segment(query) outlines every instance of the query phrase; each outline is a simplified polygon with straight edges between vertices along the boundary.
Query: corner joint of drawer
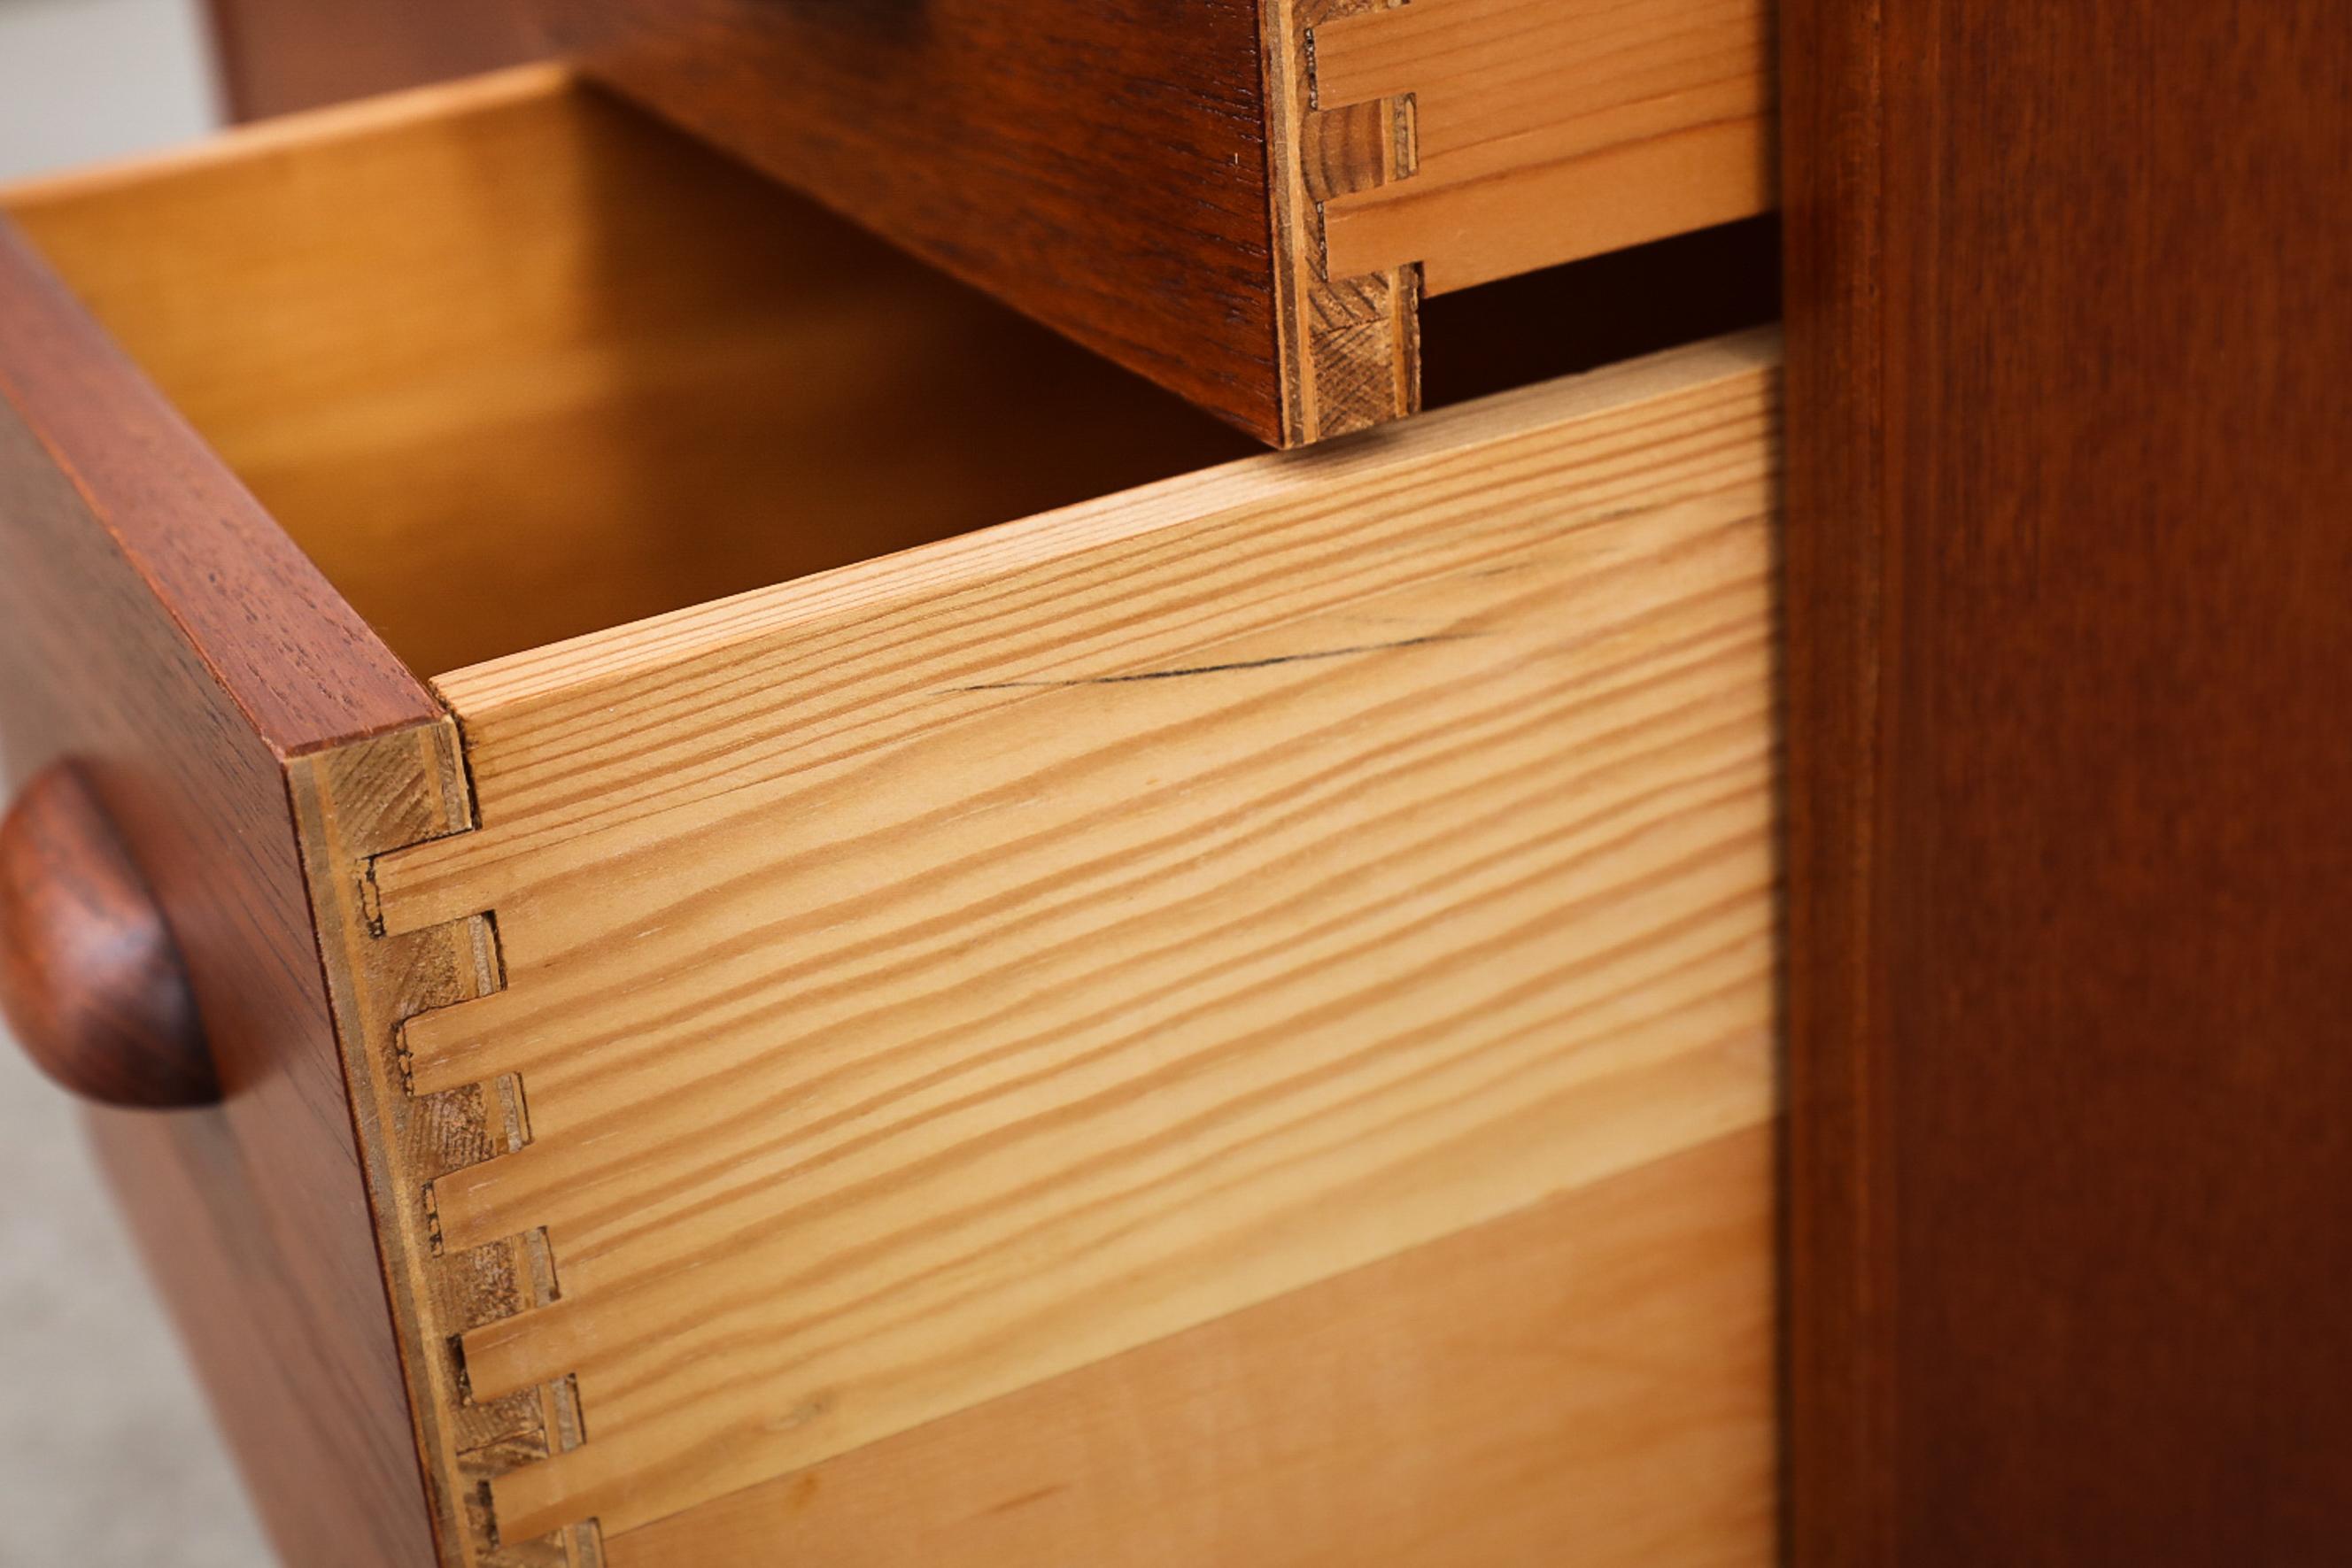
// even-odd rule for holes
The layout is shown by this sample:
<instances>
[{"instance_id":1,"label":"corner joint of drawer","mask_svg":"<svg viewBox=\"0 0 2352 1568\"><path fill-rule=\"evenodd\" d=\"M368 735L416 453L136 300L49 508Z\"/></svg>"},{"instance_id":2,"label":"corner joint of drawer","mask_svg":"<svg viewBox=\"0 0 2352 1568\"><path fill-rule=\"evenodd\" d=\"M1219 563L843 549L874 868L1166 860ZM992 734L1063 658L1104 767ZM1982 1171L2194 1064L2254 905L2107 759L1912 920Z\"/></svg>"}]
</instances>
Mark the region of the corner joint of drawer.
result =
<instances>
[{"instance_id":1,"label":"corner joint of drawer","mask_svg":"<svg viewBox=\"0 0 2352 1568\"><path fill-rule=\"evenodd\" d=\"M464 1337L493 1323L545 1309L559 1298L556 1261L547 1228L528 1213L509 1225L494 1173L525 1154L533 1141L523 1073L504 1044L512 998L497 911L466 904L467 894L428 885L419 894L388 869L433 863L478 832L461 737L446 718L290 758L287 775L394 1318L442 1540L475 1563L500 1547L492 1482L580 1444L583 1434L574 1381L564 1375L477 1399L460 1347ZM594 1561L596 1525L576 1521L555 1531L567 1561Z\"/></svg>"}]
</instances>

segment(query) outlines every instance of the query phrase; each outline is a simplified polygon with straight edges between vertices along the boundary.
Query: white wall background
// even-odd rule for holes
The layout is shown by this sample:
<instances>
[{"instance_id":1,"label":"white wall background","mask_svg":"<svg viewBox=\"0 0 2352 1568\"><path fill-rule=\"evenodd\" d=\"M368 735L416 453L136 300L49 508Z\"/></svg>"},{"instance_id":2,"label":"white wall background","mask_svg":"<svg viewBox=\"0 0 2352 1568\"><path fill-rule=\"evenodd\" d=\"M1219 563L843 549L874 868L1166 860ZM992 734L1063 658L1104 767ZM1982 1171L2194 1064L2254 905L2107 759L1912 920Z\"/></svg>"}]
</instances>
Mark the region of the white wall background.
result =
<instances>
[{"instance_id":1,"label":"white wall background","mask_svg":"<svg viewBox=\"0 0 2352 1568\"><path fill-rule=\"evenodd\" d=\"M162 1311L151 1293L85 1149L72 1104L0 1038L0 1568L254 1568L271 1560ZM215 98L197 0L0 0L0 180L124 155L202 135L216 120Z\"/></svg>"},{"instance_id":2,"label":"white wall background","mask_svg":"<svg viewBox=\"0 0 2352 1568\"><path fill-rule=\"evenodd\" d=\"M0 0L0 179L127 154L200 136L216 122L217 113L202 10L196 0Z\"/></svg>"}]
</instances>

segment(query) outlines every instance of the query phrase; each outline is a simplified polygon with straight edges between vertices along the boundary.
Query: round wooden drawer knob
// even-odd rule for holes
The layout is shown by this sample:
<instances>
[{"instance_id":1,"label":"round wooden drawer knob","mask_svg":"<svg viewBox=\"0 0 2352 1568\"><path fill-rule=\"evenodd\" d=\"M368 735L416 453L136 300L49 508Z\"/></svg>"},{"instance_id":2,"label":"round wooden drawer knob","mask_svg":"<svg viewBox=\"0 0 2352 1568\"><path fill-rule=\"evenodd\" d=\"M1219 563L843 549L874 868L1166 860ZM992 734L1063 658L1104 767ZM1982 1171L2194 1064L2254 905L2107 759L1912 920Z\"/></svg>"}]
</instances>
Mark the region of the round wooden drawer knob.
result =
<instances>
[{"instance_id":1,"label":"round wooden drawer knob","mask_svg":"<svg viewBox=\"0 0 2352 1568\"><path fill-rule=\"evenodd\" d=\"M220 1093L183 963L150 892L93 793L72 767L59 763L36 776L0 822L0 1013L25 1050L47 1073L79 1095L111 1104L147 1107L189 1106L216 1101Z\"/></svg>"}]
</instances>

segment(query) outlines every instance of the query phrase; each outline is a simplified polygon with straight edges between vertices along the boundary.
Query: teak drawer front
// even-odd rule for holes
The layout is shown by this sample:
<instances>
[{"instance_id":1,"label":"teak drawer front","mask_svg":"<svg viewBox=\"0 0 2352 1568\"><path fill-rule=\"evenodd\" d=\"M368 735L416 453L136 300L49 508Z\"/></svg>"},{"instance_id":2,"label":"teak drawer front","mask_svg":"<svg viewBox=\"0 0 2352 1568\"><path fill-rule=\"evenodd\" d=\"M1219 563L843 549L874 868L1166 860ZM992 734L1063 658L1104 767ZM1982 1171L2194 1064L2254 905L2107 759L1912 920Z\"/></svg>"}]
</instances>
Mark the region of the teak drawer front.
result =
<instances>
[{"instance_id":1,"label":"teak drawer front","mask_svg":"<svg viewBox=\"0 0 2352 1568\"><path fill-rule=\"evenodd\" d=\"M229 1096L222 1109L107 1122L131 1199L289 1561L498 1563L1762 1563L1772 1546L1770 535L1777 462L1775 341L1751 334L1479 401L1312 452L1248 456L1188 408L547 70L268 126L183 157L0 195L41 251L189 417L184 425L22 248L0 252L0 463L10 747L90 768L184 946ZM77 662L83 606L103 602L124 630Z\"/></svg>"},{"instance_id":2,"label":"teak drawer front","mask_svg":"<svg viewBox=\"0 0 2352 1568\"><path fill-rule=\"evenodd\" d=\"M1766 212L1772 205L1770 0L933 0L919 6L779 5L767 0L532 0L551 44L643 102L908 247L1273 444L1297 444L1391 419L1419 407L1421 298Z\"/></svg>"},{"instance_id":3,"label":"teak drawer front","mask_svg":"<svg viewBox=\"0 0 2352 1568\"><path fill-rule=\"evenodd\" d=\"M287 1560L408 1566L432 1552L393 1326L387 1312L283 771L295 752L425 719L436 706L2 223L0 226L0 730L10 768L7 798L55 768L73 768L94 794L168 923L200 1012L225 1102L204 1111L93 1110L90 1133Z\"/></svg>"}]
</instances>

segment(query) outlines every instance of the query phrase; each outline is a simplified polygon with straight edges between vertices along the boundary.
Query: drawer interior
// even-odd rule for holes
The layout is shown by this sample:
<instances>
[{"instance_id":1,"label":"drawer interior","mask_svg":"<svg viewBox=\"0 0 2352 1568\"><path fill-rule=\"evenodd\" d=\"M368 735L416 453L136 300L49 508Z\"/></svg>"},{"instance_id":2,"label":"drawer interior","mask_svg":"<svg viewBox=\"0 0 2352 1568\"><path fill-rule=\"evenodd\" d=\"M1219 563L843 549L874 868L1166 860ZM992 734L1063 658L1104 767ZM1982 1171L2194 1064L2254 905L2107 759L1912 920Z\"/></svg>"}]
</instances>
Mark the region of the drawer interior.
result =
<instances>
[{"instance_id":1,"label":"drawer interior","mask_svg":"<svg viewBox=\"0 0 2352 1568\"><path fill-rule=\"evenodd\" d=\"M411 669L436 674L912 547L1252 454L1259 445L1222 421L558 68L530 68L241 130L185 153L15 188L0 204L77 296ZM1443 330L1428 361L1428 402L1438 407L1771 318L1770 234L1756 225L1680 238L1449 296L1432 308Z\"/></svg>"},{"instance_id":2,"label":"drawer interior","mask_svg":"<svg viewBox=\"0 0 2352 1568\"><path fill-rule=\"evenodd\" d=\"M551 69L530 69L236 132L190 154L18 190L6 209L59 275L395 651L418 672L437 672L970 530L1253 451L1246 436L637 112Z\"/></svg>"}]
</instances>

